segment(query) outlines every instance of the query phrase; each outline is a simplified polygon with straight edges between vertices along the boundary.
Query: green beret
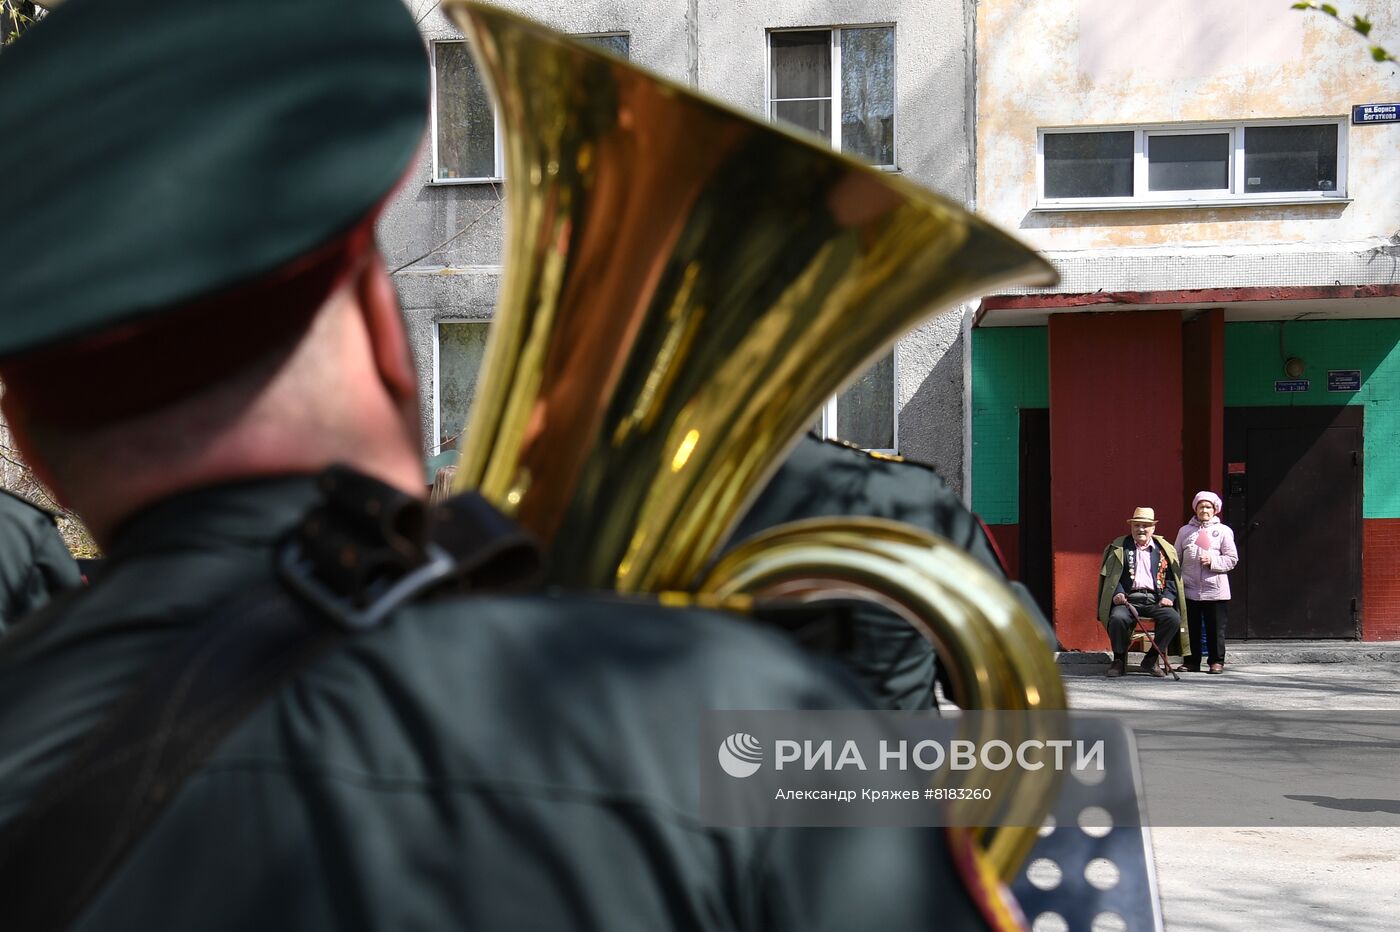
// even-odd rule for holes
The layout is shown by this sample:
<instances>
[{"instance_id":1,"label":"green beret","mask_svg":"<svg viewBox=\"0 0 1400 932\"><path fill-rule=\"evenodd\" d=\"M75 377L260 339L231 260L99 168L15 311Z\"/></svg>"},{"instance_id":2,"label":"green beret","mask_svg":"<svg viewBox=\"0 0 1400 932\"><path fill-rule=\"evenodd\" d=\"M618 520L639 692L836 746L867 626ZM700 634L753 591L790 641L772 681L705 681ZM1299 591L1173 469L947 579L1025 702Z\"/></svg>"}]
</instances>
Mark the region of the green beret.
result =
<instances>
[{"instance_id":1,"label":"green beret","mask_svg":"<svg viewBox=\"0 0 1400 932\"><path fill-rule=\"evenodd\" d=\"M258 278L282 267L352 228L383 202L406 171L421 141L427 112L428 75L423 41L401 0L298 0L270 5L237 0L68 0L0 55L0 129L7 182L0 203L0 358L104 330Z\"/></svg>"}]
</instances>

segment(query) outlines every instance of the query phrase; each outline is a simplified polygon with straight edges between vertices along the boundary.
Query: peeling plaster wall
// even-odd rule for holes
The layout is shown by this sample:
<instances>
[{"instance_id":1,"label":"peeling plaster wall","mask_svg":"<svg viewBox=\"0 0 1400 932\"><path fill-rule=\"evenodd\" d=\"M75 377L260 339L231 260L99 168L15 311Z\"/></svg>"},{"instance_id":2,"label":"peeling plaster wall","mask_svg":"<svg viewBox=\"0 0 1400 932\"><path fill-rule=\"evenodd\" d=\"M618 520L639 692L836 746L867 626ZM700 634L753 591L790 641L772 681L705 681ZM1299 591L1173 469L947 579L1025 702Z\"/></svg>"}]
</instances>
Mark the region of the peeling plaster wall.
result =
<instances>
[{"instance_id":1,"label":"peeling plaster wall","mask_svg":"<svg viewBox=\"0 0 1400 932\"><path fill-rule=\"evenodd\" d=\"M1158 0L1153 4L1103 0L980 0L977 27L978 82L977 199L979 210L1054 256L1070 258L1080 251L1160 250L1210 253L1227 244L1233 249L1289 247L1354 254L1386 244L1400 229L1400 125L1347 126L1350 204L1032 213L1036 198L1036 130L1042 127L1347 116L1354 104L1400 100L1400 68L1372 62L1361 39L1327 17L1290 10L1288 0ZM1375 38L1390 49L1400 45L1400 5L1370 3ZM1104 281L1098 284L1110 291L1127 283Z\"/></svg>"},{"instance_id":2,"label":"peeling plaster wall","mask_svg":"<svg viewBox=\"0 0 1400 932\"><path fill-rule=\"evenodd\" d=\"M965 7L961 0L818 0L809 3L786 0L762 4L692 0L533 0L502 4L570 33L628 32L632 61L720 97L761 117L765 107L766 33L767 29L892 23L896 25L896 149L901 173L962 203L973 193L971 140L971 63ZM491 318L501 262L503 220L497 184L432 185L431 148L425 145L397 196L391 201L379 226L380 243L390 270L412 263L395 276L420 371L421 410L425 437L431 436L436 321ZM907 455L937 465L955 489L961 485L963 454L962 424L963 356L959 309L954 308L905 337L898 347L899 448ZM428 41L461 36L429 0L406 0ZM447 245L441 245L468 224L471 228Z\"/></svg>"}]
</instances>

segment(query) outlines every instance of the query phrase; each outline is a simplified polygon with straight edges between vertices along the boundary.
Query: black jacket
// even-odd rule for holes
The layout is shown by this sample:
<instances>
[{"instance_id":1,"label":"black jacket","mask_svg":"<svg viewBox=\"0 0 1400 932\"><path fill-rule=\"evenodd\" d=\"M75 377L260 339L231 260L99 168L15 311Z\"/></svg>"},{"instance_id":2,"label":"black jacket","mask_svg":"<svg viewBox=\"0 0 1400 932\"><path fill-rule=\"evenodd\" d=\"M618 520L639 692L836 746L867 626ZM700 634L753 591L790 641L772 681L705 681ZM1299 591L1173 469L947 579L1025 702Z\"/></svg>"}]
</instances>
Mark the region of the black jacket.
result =
<instances>
[{"instance_id":1,"label":"black jacket","mask_svg":"<svg viewBox=\"0 0 1400 932\"><path fill-rule=\"evenodd\" d=\"M0 489L0 634L19 620L43 606L56 594L77 587L81 582L81 574L57 529L52 515L13 493Z\"/></svg>"},{"instance_id":2,"label":"black jacket","mask_svg":"<svg viewBox=\"0 0 1400 932\"><path fill-rule=\"evenodd\" d=\"M838 441L821 440L808 433L755 500L731 538L730 547L775 525L807 518L831 516L870 516L902 521L950 540L1004 580L1007 576L980 521L930 466L910 460L873 455ZM863 603L853 611L853 641L839 658L871 689L886 707L904 710L928 709L934 706L935 659L932 644L898 616L871 603ZM1054 630L1023 584L1008 582L1029 616L1040 625L1049 651L1055 647Z\"/></svg>"},{"instance_id":3,"label":"black jacket","mask_svg":"<svg viewBox=\"0 0 1400 932\"><path fill-rule=\"evenodd\" d=\"M385 624L318 658L255 710L184 785L77 923L75 929L523 929L769 930L986 928L973 900L957 880L946 833L938 829L838 828L783 829L710 826L699 817L700 771L717 767L715 747L699 747L700 726L708 709L863 709L871 700L848 676L759 625L704 610L662 610L654 602L606 596L479 595L404 607ZM122 527L99 580L29 620L0 644L0 827L13 817L113 703L169 647L232 597L271 580L275 542L316 500L313 478L273 479L199 490L154 506Z\"/></svg>"}]
</instances>

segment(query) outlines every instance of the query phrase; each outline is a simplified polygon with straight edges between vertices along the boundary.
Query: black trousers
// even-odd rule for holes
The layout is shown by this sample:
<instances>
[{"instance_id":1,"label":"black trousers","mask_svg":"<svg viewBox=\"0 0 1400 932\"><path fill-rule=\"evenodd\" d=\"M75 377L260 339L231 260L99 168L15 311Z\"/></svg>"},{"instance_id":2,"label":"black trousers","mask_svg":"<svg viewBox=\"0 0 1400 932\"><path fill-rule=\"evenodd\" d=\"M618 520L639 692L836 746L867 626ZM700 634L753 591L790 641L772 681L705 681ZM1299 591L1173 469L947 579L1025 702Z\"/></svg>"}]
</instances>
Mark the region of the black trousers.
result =
<instances>
[{"instance_id":1,"label":"black trousers","mask_svg":"<svg viewBox=\"0 0 1400 932\"><path fill-rule=\"evenodd\" d=\"M1154 624L1153 639L1158 648L1165 653L1172 640L1181 630L1180 614L1176 608L1152 604L1134 606L1143 620ZM1136 626L1128 605L1113 605L1107 627L1114 656L1126 654L1131 638Z\"/></svg>"},{"instance_id":2,"label":"black trousers","mask_svg":"<svg viewBox=\"0 0 1400 932\"><path fill-rule=\"evenodd\" d=\"M1199 652L1203 627L1206 637L1207 663L1224 663L1225 655L1225 637L1229 600L1198 601L1187 599L1189 637L1193 650Z\"/></svg>"}]
</instances>

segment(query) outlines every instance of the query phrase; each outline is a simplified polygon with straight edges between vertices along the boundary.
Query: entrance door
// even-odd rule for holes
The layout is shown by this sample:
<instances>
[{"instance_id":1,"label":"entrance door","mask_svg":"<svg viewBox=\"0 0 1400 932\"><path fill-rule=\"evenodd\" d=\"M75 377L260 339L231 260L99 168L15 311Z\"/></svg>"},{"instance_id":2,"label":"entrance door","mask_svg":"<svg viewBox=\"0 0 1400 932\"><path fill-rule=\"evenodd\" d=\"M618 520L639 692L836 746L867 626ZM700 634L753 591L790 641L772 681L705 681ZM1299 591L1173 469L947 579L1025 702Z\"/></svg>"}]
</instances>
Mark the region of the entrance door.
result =
<instances>
[{"instance_id":1,"label":"entrance door","mask_svg":"<svg viewBox=\"0 0 1400 932\"><path fill-rule=\"evenodd\" d=\"M1019 546L1020 554L1019 579L1024 583L1047 618L1052 617L1054 607L1053 594L1053 554L1051 532L1050 422L1048 408L1021 410L1020 425Z\"/></svg>"},{"instance_id":2,"label":"entrance door","mask_svg":"<svg viewBox=\"0 0 1400 932\"><path fill-rule=\"evenodd\" d=\"M1223 520L1235 530L1241 557L1240 569L1231 574L1232 596L1230 628L1248 638L1359 638L1361 586L1362 407L1348 407L1235 408L1226 410L1226 459L1232 465Z\"/></svg>"}]
</instances>

